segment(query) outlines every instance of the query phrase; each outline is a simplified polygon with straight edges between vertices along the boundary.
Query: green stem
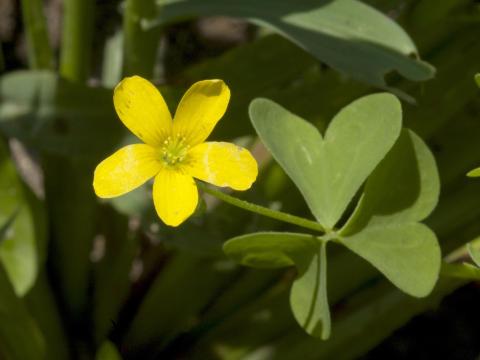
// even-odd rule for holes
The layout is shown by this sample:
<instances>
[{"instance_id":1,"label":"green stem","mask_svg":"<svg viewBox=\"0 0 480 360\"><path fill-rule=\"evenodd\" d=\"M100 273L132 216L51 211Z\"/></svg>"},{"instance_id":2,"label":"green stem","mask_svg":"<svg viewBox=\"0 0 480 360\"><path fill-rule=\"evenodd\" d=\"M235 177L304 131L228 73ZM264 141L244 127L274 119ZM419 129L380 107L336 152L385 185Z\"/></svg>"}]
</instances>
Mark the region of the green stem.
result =
<instances>
[{"instance_id":1,"label":"green stem","mask_svg":"<svg viewBox=\"0 0 480 360\"><path fill-rule=\"evenodd\" d=\"M321 224L304 218L271 209L242 200L210 187L198 181L198 187L205 192L225 202L251 212L255 213L281 221L292 224L312 230L320 232L325 232L325 230Z\"/></svg>"},{"instance_id":2,"label":"green stem","mask_svg":"<svg viewBox=\"0 0 480 360\"><path fill-rule=\"evenodd\" d=\"M64 0L64 7L62 47L60 65L60 72L62 76L72 81L83 82L88 78L88 72L90 61L91 50L94 22L94 0Z\"/></svg>"},{"instance_id":3,"label":"green stem","mask_svg":"<svg viewBox=\"0 0 480 360\"><path fill-rule=\"evenodd\" d=\"M21 3L23 21L25 29L28 52L28 58L31 69L54 69L54 58L53 51L50 45L48 35L45 17L43 10L43 1L39 0L22 0Z\"/></svg>"},{"instance_id":4,"label":"green stem","mask_svg":"<svg viewBox=\"0 0 480 360\"><path fill-rule=\"evenodd\" d=\"M103 86L109 88L113 88L120 81L122 77L123 45L123 31L120 29L107 39L105 45L103 52L102 75L102 82Z\"/></svg>"},{"instance_id":5,"label":"green stem","mask_svg":"<svg viewBox=\"0 0 480 360\"><path fill-rule=\"evenodd\" d=\"M156 55L158 48L160 33L161 29L157 27L148 30L142 29L141 20L152 16L157 10L154 0L126 0L124 19L124 39L125 43L124 54L124 75L139 75L148 78L152 78Z\"/></svg>"}]
</instances>

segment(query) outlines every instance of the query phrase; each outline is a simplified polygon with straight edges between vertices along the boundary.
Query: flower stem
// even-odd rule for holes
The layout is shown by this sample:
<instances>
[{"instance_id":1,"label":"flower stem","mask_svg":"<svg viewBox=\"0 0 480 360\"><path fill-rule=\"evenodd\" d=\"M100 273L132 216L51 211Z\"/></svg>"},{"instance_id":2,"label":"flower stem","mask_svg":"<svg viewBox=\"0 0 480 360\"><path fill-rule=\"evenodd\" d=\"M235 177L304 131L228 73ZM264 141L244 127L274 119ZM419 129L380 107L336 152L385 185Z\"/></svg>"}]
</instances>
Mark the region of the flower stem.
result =
<instances>
[{"instance_id":1,"label":"flower stem","mask_svg":"<svg viewBox=\"0 0 480 360\"><path fill-rule=\"evenodd\" d=\"M151 16L156 13L157 8L154 0L126 0L125 5L124 24L123 22L124 32L124 75L130 76L136 74L148 78L152 78L155 62L155 58L158 48L161 31L160 27L146 30L142 28L141 21Z\"/></svg>"},{"instance_id":2,"label":"flower stem","mask_svg":"<svg viewBox=\"0 0 480 360\"><path fill-rule=\"evenodd\" d=\"M43 1L39 0L21 0L22 12L22 17L24 25L28 52L28 59L31 69L44 69L53 70L54 66L54 56L53 51L49 42L47 27L43 6Z\"/></svg>"},{"instance_id":3,"label":"flower stem","mask_svg":"<svg viewBox=\"0 0 480 360\"><path fill-rule=\"evenodd\" d=\"M89 72L91 50L93 37L95 0L64 0L64 6L63 31L60 64L60 72L63 77L75 82L83 82L87 80Z\"/></svg>"},{"instance_id":4,"label":"flower stem","mask_svg":"<svg viewBox=\"0 0 480 360\"><path fill-rule=\"evenodd\" d=\"M325 230L320 223L279 211L274 210L233 197L221 191L212 188L203 183L199 182L197 183L199 188L205 192L225 202L243 209L252 212L268 217L284 222L292 224L312 230L320 232L325 232Z\"/></svg>"}]
</instances>

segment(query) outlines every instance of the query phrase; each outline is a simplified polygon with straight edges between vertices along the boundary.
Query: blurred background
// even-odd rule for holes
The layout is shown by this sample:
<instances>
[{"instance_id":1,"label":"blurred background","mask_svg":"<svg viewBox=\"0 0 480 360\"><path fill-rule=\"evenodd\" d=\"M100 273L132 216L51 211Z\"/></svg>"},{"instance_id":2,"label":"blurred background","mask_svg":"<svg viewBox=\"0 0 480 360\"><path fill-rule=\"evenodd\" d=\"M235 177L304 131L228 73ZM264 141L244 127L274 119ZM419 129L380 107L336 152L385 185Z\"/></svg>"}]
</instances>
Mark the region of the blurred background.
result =
<instances>
[{"instance_id":1,"label":"blurred background","mask_svg":"<svg viewBox=\"0 0 480 360\"><path fill-rule=\"evenodd\" d=\"M229 110L213 134L213 138L230 139L251 148L261 165L260 178L250 191L240 196L253 202L308 218L312 217L297 189L256 140L246 112L250 101L259 96L271 98L324 130L335 113L350 101L380 89L335 70L280 35L243 19L225 16L181 17L136 35L141 27L127 15L129 11L147 20L162 6L138 5L139 1L32 1L0 0L0 305L0 359L293 359L478 359L480 355L480 287L466 280L443 283L427 299L414 299L400 293L366 262L332 245L329 267L329 298L333 316L333 338L326 343L308 336L293 319L287 298L295 270L255 270L238 266L222 254L221 244L233 236L260 230L288 230L292 227L247 213L207 197L193 217L178 230L161 225L152 207L149 185L109 202L96 199L91 188L93 168L102 159L124 144L135 142L119 122L113 110L112 89L123 76L140 74L158 85L172 112L185 89L198 79L223 78L233 92ZM413 40L422 59L437 68L432 80L412 82L393 71L386 74L387 84L403 92L404 123L426 140L436 157L442 182L440 205L426 222L438 235L444 253L459 262L467 258L463 245L480 236L480 181L466 178L465 173L480 164L480 93L472 77L480 71L480 2L473 0L370 0L364 2L383 13L391 21L397 22ZM376 64L366 58L364 67ZM140 54L140 59L124 54Z\"/></svg>"}]
</instances>

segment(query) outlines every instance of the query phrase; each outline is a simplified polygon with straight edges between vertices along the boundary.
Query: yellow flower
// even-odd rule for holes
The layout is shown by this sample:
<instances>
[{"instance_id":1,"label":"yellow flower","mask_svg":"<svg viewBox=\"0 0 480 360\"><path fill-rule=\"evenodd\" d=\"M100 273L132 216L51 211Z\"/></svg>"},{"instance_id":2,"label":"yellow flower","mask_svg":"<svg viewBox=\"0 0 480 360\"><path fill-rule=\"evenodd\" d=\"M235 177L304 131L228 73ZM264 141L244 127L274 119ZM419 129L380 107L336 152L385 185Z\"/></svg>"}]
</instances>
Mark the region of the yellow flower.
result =
<instances>
[{"instance_id":1,"label":"yellow flower","mask_svg":"<svg viewBox=\"0 0 480 360\"><path fill-rule=\"evenodd\" d=\"M193 177L221 187L227 186L236 190L245 190L250 188L258 173L257 163L248 150L227 142L204 142L225 112L230 98L230 91L222 80L206 80L195 83L184 95L179 104L173 120L166 104L159 91L149 81L137 76L123 79L114 90L114 105L123 124L146 144L129 145L119 150L99 164L95 170L93 184L95 192L100 198L109 198L119 196L133 190L154 176L153 199L156 211L165 224L172 226L178 226L194 212L198 202L198 191Z\"/></svg>"}]
</instances>

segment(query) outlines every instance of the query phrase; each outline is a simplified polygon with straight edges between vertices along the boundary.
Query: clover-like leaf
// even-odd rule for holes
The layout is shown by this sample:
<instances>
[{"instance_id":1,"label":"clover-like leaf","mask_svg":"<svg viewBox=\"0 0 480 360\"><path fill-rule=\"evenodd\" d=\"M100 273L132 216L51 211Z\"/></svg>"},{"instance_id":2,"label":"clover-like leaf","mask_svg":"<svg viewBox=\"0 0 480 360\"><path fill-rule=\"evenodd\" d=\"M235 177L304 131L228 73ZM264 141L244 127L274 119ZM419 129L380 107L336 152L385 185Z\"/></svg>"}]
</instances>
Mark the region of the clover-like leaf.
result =
<instances>
[{"instance_id":1,"label":"clover-like leaf","mask_svg":"<svg viewBox=\"0 0 480 360\"><path fill-rule=\"evenodd\" d=\"M344 108L331 122L324 139L314 126L271 101L264 99L255 99L250 106L250 116L256 130L268 149L300 190L315 217L327 229L325 238L300 234L262 233L246 235L229 240L224 246L225 253L243 264L255 267L278 267L295 265L299 271L291 292L291 307L298 322L309 334L326 339L330 332L330 315L328 307L326 284L326 242L332 238L368 261L404 292L417 297L424 297L430 293L437 281L441 263L441 253L435 234L425 225L418 222L427 217L437 204L440 186L438 173L434 158L425 143L410 130L401 130L401 109L398 100L390 94L378 94L365 97ZM364 191L350 219L339 231L331 230L341 217L353 197L366 179Z\"/></svg>"},{"instance_id":2,"label":"clover-like leaf","mask_svg":"<svg viewBox=\"0 0 480 360\"><path fill-rule=\"evenodd\" d=\"M313 125L288 111L272 101L265 99L256 99L251 103L249 113L254 127L268 149L300 190L316 219L327 228L333 228L340 218L354 195L368 176L391 148L400 134L401 124L401 107L399 101L391 94L382 93L364 97L352 103L339 112L328 128L324 139Z\"/></svg>"},{"instance_id":3,"label":"clover-like leaf","mask_svg":"<svg viewBox=\"0 0 480 360\"><path fill-rule=\"evenodd\" d=\"M438 172L433 155L423 141L410 130L404 130L396 144L378 166L366 182L364 192L354 213L340 232L340 241L348 248L367 260L403 291L413 296L422 297L429 294L437 281L441 262L441 253L435 234L425 225L418 223L429 215L437 203L440 188Z\"/></svg>"},{"instance_id":4,"label":"clover-like leaf","mask_svg":"<svg viewBox=\"0 0 480 360\"><path fill-rule=\"evenodd\" d=\"M230 257L242 264L257 268L274 268L292 266L296 266L298 273L297 277L292 286L290 296L291 307L297 321L310 335L324 339L328 338L330 334L331 324L327 294L326 261L326 241L311 235L294 233L262 232L240 236L230 239L224 245L224 252Z\"/></svg>"},{"instance_id":5,"label":"clover-like leaf","mask_svg":"<svg viewBox=\"0 0 480 360\"><path fill-rule=\"evenodd\" d=\"M237 262L241 264L257 268L278 268L292 266L303 261L301 259L306 256L312 257L319 243L314 236L300 233L260 232L240 236L230 239L223 245L223 249L226 255L232 258Z\"/></svg>"}]
</instances>

